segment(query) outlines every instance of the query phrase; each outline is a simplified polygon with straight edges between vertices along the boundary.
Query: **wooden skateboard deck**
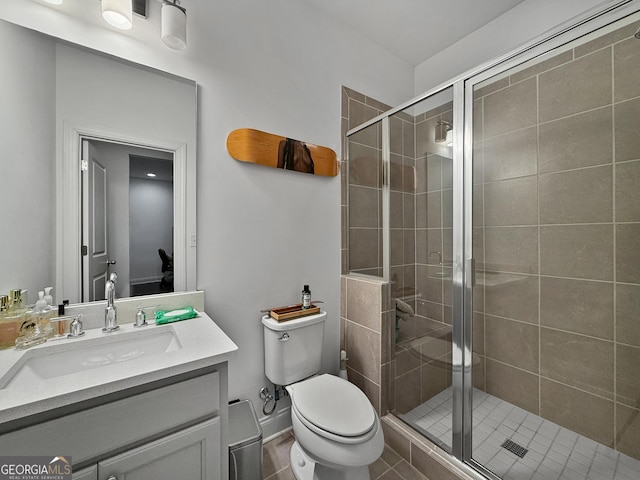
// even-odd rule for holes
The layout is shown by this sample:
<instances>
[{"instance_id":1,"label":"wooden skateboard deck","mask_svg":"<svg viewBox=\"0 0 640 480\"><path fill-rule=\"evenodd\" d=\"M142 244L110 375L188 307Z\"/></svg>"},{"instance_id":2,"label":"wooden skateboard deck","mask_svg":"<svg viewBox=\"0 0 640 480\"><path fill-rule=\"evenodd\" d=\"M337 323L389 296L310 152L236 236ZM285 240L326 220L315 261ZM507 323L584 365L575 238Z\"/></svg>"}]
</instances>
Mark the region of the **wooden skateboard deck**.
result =
<instances>
[{"instance_id":1,"label":"wooden skateboard deck","mask_svg":"<svg viewBox=\"0 0 640 480\"><path fill-rule=\"evenodd\" d=\"M336 154L332 149L252 129L238 129L231 132L227 138L227 150L233 158L240 161L301 172L324 176L337 176L339 168L339 162Z\"/></svg>"}]
</instances>

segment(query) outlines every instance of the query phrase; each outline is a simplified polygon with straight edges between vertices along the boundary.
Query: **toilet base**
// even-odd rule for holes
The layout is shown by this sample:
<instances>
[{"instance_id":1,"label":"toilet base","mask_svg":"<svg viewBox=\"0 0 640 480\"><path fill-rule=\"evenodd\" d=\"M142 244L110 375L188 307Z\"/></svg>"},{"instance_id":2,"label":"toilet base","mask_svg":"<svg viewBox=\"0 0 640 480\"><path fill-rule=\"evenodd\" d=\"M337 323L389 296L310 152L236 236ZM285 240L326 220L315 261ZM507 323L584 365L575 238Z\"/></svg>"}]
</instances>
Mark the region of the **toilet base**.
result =
<instances>
[{"instance_id":1,"label":"toilet base","mask_svg":"<svg viewBox=\"0 0 640 480\"><path fill-rule=\"evenodd\" d=\"M317 462L308 455L302 448L296 439L292 445L290 452L290 467L294 475L297 480L370 480L368 466L354 467L345 467L338 469L327 466Z\"/></svg>"}]
</instances>

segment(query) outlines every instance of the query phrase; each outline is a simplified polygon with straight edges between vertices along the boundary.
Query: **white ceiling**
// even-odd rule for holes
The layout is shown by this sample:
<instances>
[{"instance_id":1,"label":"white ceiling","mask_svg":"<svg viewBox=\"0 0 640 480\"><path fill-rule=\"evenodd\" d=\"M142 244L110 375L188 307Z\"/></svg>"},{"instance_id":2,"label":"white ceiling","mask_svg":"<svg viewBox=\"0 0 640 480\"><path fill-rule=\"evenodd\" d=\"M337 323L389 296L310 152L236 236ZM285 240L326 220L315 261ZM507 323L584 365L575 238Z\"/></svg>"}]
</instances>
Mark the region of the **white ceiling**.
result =
<instances>
[{"instance_id":1,"label":"white ceiling","mask_svg":"<svg viewBox=\"0 0 640 480\"><path fill-rule=\"evenodd\" d=\"M418 65L522 2L524 0L303 0L385 47L392 53L414 66Z\"/></svg>"}]
</instances>

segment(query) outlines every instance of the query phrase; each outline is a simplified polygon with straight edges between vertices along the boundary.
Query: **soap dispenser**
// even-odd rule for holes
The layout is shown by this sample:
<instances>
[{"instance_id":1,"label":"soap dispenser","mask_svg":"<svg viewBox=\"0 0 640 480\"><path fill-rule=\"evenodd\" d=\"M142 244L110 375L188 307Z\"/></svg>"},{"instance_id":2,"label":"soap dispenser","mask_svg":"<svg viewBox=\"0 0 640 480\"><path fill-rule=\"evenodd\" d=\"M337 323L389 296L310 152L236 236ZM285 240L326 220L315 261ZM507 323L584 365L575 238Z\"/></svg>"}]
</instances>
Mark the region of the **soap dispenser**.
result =
<instances>
[{"instance_id":1,"label":"soap dispenser","mask_svg":"<svg viewBox=\"0 0 640 480\"><path fill-rule=\"evenodd\" d=\"M45 293L44 300L46 301L47 305L49 308L53 308L53 298L51 294L51 289L52 291L53 287L45 287L44 291Z\"/></svg>"}]
</instances>

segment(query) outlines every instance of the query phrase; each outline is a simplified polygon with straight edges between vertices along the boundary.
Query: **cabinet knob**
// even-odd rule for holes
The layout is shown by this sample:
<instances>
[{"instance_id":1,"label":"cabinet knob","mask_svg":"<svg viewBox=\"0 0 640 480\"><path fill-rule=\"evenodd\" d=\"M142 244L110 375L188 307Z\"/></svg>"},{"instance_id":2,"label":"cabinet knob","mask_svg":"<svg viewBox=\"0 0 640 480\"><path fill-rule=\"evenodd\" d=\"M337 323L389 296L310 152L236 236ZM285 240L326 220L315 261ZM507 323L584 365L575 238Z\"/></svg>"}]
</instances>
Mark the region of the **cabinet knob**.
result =
<instances>
[{"instance_id":1,"label":"cabinet knob","mask_svg":"<svg viewBox=\"0 0 640 480\"><path fill-rule=\"evenodd\" d=\"M112 475L114 474L110 475L107 479L108 480L118 480L116 475Z\"/></svg>"}]
</instances>

